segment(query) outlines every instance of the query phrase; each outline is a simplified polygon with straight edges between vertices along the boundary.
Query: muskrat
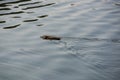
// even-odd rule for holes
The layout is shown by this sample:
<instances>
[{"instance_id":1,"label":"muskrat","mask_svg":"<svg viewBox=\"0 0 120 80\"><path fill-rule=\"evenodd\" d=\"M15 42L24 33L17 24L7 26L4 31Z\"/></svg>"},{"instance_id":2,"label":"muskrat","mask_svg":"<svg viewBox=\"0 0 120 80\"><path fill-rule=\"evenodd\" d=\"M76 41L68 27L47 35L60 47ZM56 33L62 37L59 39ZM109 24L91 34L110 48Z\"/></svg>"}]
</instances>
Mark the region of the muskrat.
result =
<instances>
[{"instance_id":1,"label":"muskrat","mask_svg":"<svg viewBox=\"0 0 120 80\"><path fill-rule=\"evenodd\" d=\"M41 36L42 39L47 40L61 40L61 37L52 36L50 35L45 35Z\"/></svg>"},{"instance_id":2,"label":"muskrat","mask_svg":"<svg viewBox=\"0 0 120 80\"><path fill-rule=\"evenodd\" d=\"M69 37L58 37L50 35L44 35L39 38L41 38L45 40L60 40L64 38L69 39L77 39L82 40L95 41L108 41L118 43L120 43L120 39L106 39L94 38L81 38Z\"/></svg>"}]
</instances>

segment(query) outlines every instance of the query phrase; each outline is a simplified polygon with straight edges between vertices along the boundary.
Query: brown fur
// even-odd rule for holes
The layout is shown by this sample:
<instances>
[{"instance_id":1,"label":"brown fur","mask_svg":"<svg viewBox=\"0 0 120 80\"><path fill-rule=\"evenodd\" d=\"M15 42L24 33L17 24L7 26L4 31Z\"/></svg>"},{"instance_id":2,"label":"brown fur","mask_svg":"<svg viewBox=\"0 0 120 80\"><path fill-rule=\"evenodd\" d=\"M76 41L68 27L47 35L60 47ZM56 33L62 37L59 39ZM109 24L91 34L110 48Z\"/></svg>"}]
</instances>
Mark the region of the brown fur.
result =
<instances>
[{"instance_id":1,"label":"brown fur","mask_svg":"<svg viewBox=\"0 0 120 80\"><path fill-rule=\"evenodd\" d=\"M52 36L48 35L44 35L40 37L45 40L61 40L61 38L59 37Z\"/></svg>"}]
</instances>

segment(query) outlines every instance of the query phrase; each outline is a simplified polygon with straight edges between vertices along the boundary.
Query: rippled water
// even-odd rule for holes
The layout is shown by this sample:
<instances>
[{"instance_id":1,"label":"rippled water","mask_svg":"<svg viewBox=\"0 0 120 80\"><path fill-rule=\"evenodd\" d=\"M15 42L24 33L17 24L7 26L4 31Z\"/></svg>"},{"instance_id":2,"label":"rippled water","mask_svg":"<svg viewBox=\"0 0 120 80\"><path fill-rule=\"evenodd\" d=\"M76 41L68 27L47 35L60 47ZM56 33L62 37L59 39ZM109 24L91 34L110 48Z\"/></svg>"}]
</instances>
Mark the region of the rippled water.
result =
<instances>
[{"instance_id":1,"label":"rippled water","mask_svg":"<svg viewBox=\"0 0 120 80\"><path fill-rule=\"evenodd\" d=\"M0 80L119 80L120 78L120 20L120 0L0 0ZM43 40L39 37L46 34L58 36L62 37L61 41L49 41Z\"/></svg>"}]
</instances>

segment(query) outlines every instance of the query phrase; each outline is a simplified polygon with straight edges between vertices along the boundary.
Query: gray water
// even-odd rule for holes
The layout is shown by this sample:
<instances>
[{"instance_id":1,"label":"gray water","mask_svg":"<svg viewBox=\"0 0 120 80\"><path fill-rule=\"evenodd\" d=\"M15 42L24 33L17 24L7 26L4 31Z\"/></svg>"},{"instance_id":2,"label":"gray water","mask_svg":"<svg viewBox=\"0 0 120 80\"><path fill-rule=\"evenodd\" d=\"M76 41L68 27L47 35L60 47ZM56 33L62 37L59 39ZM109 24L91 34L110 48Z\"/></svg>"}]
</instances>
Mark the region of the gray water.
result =
<instances>
[{"instance_id":1,"label":"gray water","mask_svg":"<svg viewBox=\"0 0 120 80\"><path fill-rule=\"evenodd\" d=\"M120 80L120 9L119 0L0 0L0 80ZM61 41L51 41L43 40L39 37L46 34L49 35L61 36L62 37Z\"/></svg>"}]
</instances>

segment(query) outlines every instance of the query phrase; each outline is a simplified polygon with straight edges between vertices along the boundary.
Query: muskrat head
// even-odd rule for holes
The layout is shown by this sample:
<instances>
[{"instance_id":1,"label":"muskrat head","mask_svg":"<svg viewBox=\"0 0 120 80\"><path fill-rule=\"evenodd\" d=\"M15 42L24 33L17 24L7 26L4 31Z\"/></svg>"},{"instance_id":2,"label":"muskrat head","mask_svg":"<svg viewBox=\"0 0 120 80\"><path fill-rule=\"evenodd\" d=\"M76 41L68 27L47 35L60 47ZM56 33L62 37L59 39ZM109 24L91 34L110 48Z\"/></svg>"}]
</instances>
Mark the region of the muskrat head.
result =
<instances>
[{"instance_id":1,"label":"muskrat head","mask_svg":"<svg viewBox=\"0 0 120 80\"><path fill-rule=\"evenodd\" d=\"M48 35L44 35L40 37L43 39L48 39L50 37Z\"/></svg>"},{"instance_id":2,"label":"muskrat head","mask_svg":"<svg viewBox=\"0 0 120 80\"><path fill-rule=\"evenodd\" d=\"M43 39L48 40L60 40L62 38L53 36L48 35L44 35L40 37Z\"/></svg>"}]
</instances>

